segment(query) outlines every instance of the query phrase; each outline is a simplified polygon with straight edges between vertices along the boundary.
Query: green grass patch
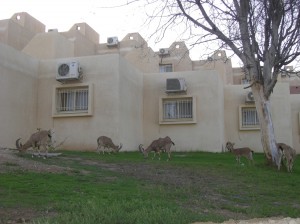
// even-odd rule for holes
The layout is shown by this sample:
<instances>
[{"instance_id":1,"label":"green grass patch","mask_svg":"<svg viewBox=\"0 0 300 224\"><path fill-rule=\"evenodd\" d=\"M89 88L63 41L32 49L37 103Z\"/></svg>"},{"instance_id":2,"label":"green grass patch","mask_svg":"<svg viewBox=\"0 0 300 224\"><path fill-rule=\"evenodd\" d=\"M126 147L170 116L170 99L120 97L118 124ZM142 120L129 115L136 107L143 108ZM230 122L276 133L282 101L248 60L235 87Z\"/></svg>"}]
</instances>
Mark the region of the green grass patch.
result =
<instances>
[{"instance_id":1,"label":"green grass patch","mask_svg":"<svg viewBox=\"0 0 300 224\"><path fill-rule=\"evenodd\" d=\"M69 172L53 173L16 170L5 173L0 173L0 209L16 209L29 208L41 215L32 217L32 223L111 223L190 223L198 221L209 221L220 222L230 219L246 219L262 217L282 216L287 217L300 217L300 197L299 193L300 179L300 171L296 163L293 173L287 173L285 169L278 171L274 168L266 166L263 154L255 154L255 164L250 166L246 160L242 160L244 165L237 165L234 156L228 153L184 152L176 152L172 154L172 161L166 162L167 155L163 153L162 160L151 159L152 155L145 160L139 152L121 152L116 154L104 155L93 152L84 152L62 151L62 156L47 159L37 158L32 158L28 155L22 155L29 160L33 160L52 165L68 167ZM0 224L12 218L8 215L0 218ZM55 215L49 216L51 210Z\"/></svg>"}]
</instances>

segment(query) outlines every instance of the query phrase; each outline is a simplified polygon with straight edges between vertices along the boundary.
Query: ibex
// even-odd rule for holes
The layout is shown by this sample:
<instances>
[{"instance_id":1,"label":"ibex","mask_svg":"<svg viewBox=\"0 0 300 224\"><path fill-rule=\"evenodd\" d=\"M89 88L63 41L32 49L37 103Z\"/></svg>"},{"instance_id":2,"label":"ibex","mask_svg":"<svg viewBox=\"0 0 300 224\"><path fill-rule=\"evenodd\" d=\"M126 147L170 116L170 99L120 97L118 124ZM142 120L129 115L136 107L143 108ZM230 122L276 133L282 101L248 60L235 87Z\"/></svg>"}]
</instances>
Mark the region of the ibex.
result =
<instances>
[{"instance_id":1,"label":"ibex","mask_svg":"<svg viewBox=\"0 0 300 224\"><path fill-rule=\"evenodd\" d=\"M111 138L104 136L100 136L100 138L99 136L97 140L98 148L97 146L97 151L100 153L101 148L103 147L102 153L104 154L105 150L106 148L109 154L110 153L109 149L111 148L113 152L120 152L118 151L122 148L122 144L121 142L119 146L114 144L111 139Z\"/></svg>"},{"instance_id":2,"label":"ibex","mask_svg":"<svg viewBox=\"0 0 300 224\"><path fill-rule=\"evenodd\" d=\"M292 172L293 166L294 161L296 157L296 150L289 146L283 143L277 143L277 146L279 150L281 150L282 157L282 161L286 160L286 164L287 170L288 172Z\"/></svg>"},{"instance_id":3,"label":"ibex","mask_svg":"<svg viewBox=\"0 0 300 224\"><path fill-rule=\"evenodd\" d=\"M171 158L171 152L170 150L172 145L176 145L175 144L170 138L171 137L166 136L165 138L160 138L155 140L145 149L144 149L142 144L139 145L139 149L141 153L142 152L144 156L144 158L146 158L148 157L148 153L152 151L154 152L154 155L152 159L154 159L157 153L160 161L161 156L160 152L167 152L168 154L168 160L172 159Z\"/></svg>"},{"instance_id":4,"label":"ibex","mask_svg":"<svg viewBox=\"0 0 300 224\"><path fill-rule=\"evenodd\" d=\"M239 164L241 163L240 160L241 157L243 156L247 158L247 159L253 163L253 155L254 151L247 147L239 148L234 149L234 144L236 143L227 142L226 144L226 148L232 153L236 156L236 159Z\"/></svg>"},{"instance_id":5,"label":"ibex","mask_svg":"<svg viewBox=\"0 0 300 224\"><path fill-rule=\"evenodd\" d=\"M31 148L35 151L38 151L39 156L40 154L40 147L43 147L46 153L46 157L48 153L48 148L52 143L52 135L51 130L39 130L39 131L31 135L29 139L28 139L23 146L21 142L20 141L21 138L20 138L16 140L16 146L19 151L19 152L23 152L30 148Z\"/></svg>"}]
</instances>

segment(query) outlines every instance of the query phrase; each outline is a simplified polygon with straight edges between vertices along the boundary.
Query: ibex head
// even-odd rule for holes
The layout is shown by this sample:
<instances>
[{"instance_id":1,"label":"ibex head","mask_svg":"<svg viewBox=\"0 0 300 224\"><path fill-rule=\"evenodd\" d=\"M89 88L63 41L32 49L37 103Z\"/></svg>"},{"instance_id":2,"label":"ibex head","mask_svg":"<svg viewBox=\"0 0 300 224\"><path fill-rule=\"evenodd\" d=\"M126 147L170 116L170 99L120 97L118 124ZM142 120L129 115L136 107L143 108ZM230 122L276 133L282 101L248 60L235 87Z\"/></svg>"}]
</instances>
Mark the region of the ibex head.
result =
<instances>
[{"instance_id":1,"label":"ibex head","mask_svg":"<svg viewBox=\"0 0 300 224\"><path fill-rule=\"evenodd\" d=\"M141 143L138 148L141 153L145 152L144 151L143 145Z\"/></svg>"},{"instance_id":2,"label":"ibex head","mask_svg":"<svg viewBox=\"0 0 300 224\"><path fill-rule=\"evenodd\" d=\"M226 144L226 148L229 149L227 150L231 152L232 151L235 144L236 143L233 143L228 141Z\"/></svg>"},{"instance_id":3,"label":"ibex head","mask_svg":"<svg viewBox=\"0 0 300 224\"><path fill-rule=\"evenodd\" d=\"M20 152L24 151L22 143L20 142L21 138L20 138L16 140L16 147L19 151Z\"/></svg>"},{"instance_id":4,"label":"ibex head","mask_svg":"<svg viewBox=\"0 0 300 224\"><path fill-rule=\"evenodd\" d=\"M144 156L144 158L147 158L148 156L148 154L145 150L142 144L140 144L138 148L139 148L139 150Z\"/></svg>"}]
</instances>

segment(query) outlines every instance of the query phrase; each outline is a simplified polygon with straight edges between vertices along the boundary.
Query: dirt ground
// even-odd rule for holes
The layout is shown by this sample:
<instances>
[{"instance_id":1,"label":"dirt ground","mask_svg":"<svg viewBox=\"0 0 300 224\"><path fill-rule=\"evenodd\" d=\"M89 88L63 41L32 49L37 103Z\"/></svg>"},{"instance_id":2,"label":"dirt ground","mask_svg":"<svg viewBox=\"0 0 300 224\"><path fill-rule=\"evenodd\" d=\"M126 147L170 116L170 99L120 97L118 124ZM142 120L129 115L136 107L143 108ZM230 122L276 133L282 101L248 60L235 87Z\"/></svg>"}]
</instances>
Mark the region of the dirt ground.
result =
<instances>
[{"instance_id":1,"label":"dirt ground","mask_svg":"<svg viewBox=\"0 0 300 224\"><path fill-rule=\"evenodd\" d=\"M86 161L82 160L82 163L90 164L94 163L94 165L101 166L101 168L122 172L137 178L142 178L149 177L153 181L162 182L180 187L180 185L195 184L195 183L200 184L200 180L195 180L194 176L189 176L182 170L167 169L159 171L159 175L155 172L153 172L153 168L146 164L109 164L87 160ZM17 169L26 171L58 173L67 172L71 172L70 168L61 167L54 165L48 165L41 162L29 160L16 155L17 152L13 150L0 148L0 173L9 172ZM0 219L4 214L10 217L8 224L23 223L29 223L34 218L42 216L36 212L29 209L25 211L24 208L20 209L6 209L0 208ZM240 220L228 220L222 224L251 224L255 223L264 224L300 224L300 218L294 219L287 217L278 217L262 219L243 220L242 216ZM197 222L196 224L214 224L211 222ZM200 177L201 182L208 177L203 176ZM50 213L46 216L56 215Z\"/></svg>"}]
</instances>

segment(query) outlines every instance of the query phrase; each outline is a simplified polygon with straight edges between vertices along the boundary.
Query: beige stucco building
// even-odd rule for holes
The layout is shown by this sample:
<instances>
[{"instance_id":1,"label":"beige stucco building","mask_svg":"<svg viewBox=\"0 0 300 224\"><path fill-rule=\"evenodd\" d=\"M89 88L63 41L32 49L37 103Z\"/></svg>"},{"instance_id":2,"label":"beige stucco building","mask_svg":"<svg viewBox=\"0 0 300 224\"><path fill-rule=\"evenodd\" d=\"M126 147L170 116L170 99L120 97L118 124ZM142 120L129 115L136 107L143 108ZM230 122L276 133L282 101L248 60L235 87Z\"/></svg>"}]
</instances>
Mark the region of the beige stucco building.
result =
<instances>
[{"instance_id":1,"label":"beige stucco building","mask_svg":"<svg viewBox=\"0 0 300 224\"><path fill-rule=\"evenodd\" d=\"M232 68L231 60L226 57L225 51L217 51L206 60L200 61L191 61L187 47L183 42L176 42L158 52L154 52L147 44L143 37L137 33L130 33L120 40L116 37L109 38L102 44L98 33L86 23L75 24L66 32L51 30L45 31L45 25L26 13L15 13L10 19L0 21L0 138L0 147L13 147L17 138L21 137L23 141L39 128L54 130L56 142L65 141L63 147L67 149L82 150L96 150L96 138L102 135L110 136L116 144L123 143L123 150L130 151L137 150L139 144L149 145L153 140L159 137L170 136L176 145L174 151L203 151L220 152L224 150L224 144L229 140L235 142L237 146L249 146L257 152L262 152L257 118L254 104L248 89L244 89L242 69ZM271 97L273 121L277 140L291 145L300 153L299 119L300 103L300 83L283 75L277 84Z\"/></svg>"}]
</instances>

